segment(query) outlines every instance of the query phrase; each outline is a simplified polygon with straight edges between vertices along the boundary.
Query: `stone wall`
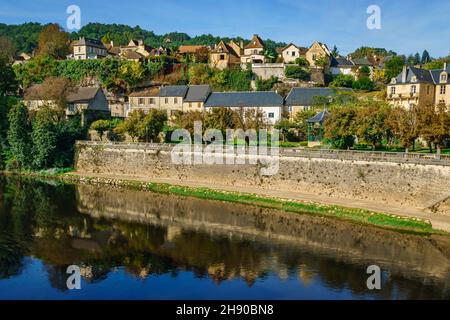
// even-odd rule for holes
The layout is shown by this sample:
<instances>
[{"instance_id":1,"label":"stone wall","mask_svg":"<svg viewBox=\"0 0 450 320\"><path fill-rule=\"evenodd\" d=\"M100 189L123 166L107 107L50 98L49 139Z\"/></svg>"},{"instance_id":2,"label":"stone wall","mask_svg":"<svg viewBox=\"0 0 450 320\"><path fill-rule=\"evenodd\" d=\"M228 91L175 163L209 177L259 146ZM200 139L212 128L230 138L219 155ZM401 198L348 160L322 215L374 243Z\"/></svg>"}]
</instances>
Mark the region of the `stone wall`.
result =
<instances>
[{"instance_id":1,"label":"stone wall","mask_svg":"<svg viewBox=\"0 0 450 320\"><path fill-rule=\"evenodd\" d=\"M169 179L179 181L193 181L206 184L213 188L223 186L233 186L244 188L250 192L260 190L272 190L317 195L324 198L333 198L372 201L387 206L391 205L413 208L426 208L434 206L437 211L450 214L448 204L444 201L450 196L450 165L401 163L363 160L360 156L358 160L310 158L299 156L281 155L279 173L273 176L262 176L260 172L261 165L178 165L172 164L170 150L142 145L124 144L120 145L79 143L77 147L76 169L82 174L99 174L156 179ZM435 204L443 200L443 205Z\"/></svg>"}]
</instances>

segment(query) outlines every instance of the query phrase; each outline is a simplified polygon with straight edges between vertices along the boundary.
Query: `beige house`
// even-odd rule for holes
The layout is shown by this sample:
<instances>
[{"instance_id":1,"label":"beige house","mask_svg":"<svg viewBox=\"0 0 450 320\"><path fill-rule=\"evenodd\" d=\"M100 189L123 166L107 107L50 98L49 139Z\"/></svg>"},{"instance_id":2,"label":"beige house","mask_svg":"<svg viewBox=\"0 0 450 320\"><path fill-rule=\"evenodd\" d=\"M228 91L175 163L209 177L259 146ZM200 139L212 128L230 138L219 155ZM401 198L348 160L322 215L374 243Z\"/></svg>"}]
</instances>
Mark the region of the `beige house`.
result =
<instances>
[{"instance_id":1,"label":"beige house","mask_svg":"<svg viewBox=\"0 0 450 320\"><path fill-rule=\"evenodd\" d=\"M160 98L159 96L160 92L160 88L154 87L142 91L134 92L129 95L129 106L127 114L127 117L130 112L137 110L141 110L145 112L143 113L148 113L150 109L160 109Z\"/></svg>"},{"instance_id":2,"label":"beige house","mask_svg":"<svg viewBox=\"0 0 450 320\"><path fill-rule=\"evenodd\" d=\"M241 57L241 64L244 65L256 63L266 63L266 58L264 54L265 49L265 45L263 41L258 35L254 35L252 39L248 45L244 47L244 52L242 56Z\"/></svg>"},{"instance_id":3,"label":"beige house","mask_svg":"<svg viewBox=\"0 0 450 320\"><path fill-rule=\"evenodd\" d=\"M211 88L207 85L191 85L188 89L187 93L183 101L183 112L196 111L204 111L204 105L206 101L209 97L211 93Z\"/></svg>"},{"instance_id":4,"label":"beige house","mask_svg":"<svg viewBox=\"0 0 450 320\"><path fill-rule=\"evenodd\" d=\"M96 59L103 58L107 56L107 50L105 46L102 42L98 40L82 37L73 43L73 59L78 60Z\"/></svg>"},{"instance_id":5,"label":"beige house","mask_svg":"<svg viewBox=\"0 0 450 320\"><path fill-rule=\"evenodd\" d=\"M316 61L320 59L321 58L325 58L329 61L327 67L326 65L326 69L329 65L332 56L331 52L325 44L315 41L312 45L308 50L305 55L308 62L311 67L321 67L316 64Z\"/></svg>"},{"instance_id":6,"label":"beige house","mask_svg":"<svg viewBox=\"0 0 450 320\"><path fill-rule=\"evenodd\" d=\"M445 65L443 69L430 70L426 70L413 67L409 67L405 66L402 71L397 77L392 79L390 84L387 87L387 100L393 105L400 106L409 109L415 106L422 106L444 104L450 109L450 96L448 91L450 86L449 75L450 69Z\"/></svg>"},{"instance_id":7,"label":"beige house","mask_svg":"<svg viewBox=\"0 0 450 320\"><path fill-rule=\"evenodd\" d=\"M242 46L240 46L233 41L227 44L222 40L216 47L215 49L210 52L210 67L217 68L221 70L227 69L240 64L241 60L241 56L243 52Z\"/></svg>"},{"instance_id":8,"label":"beige house","mask_svg":"<svg viewBox=\"0 0 450 320\"><path fill-rule=\"evenodd\" d=\"M121 53L128 52L134 52L140 55L145 58L149 57L152 50L153 49L149 46L145 45L143 40L134 40L132 39L127 46L121 47Z\"/></svg>"}]
</instances>

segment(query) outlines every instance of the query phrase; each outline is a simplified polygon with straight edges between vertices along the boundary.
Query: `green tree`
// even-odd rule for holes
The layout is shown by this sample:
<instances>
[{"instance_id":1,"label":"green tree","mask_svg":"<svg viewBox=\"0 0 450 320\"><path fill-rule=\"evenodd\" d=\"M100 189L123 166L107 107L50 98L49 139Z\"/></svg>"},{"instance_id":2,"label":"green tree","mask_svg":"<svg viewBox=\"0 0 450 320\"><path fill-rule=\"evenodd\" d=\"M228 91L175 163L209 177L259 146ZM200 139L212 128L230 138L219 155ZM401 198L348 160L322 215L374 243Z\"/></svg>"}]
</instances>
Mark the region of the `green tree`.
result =
<instances>
[{"instance_id":1,"label":"green tree","mask_svg":"<svg viewBox=\"0 0 450 320\"><path fill-rule=\"evenodd\" d=\"M424 50L422 55L421 62L423 64L424 64L428 63L432 61L432 59L428 51L426 50Z\"/></svg>"},{"instance_id":2,"label":"green tree","mask_svg":"<svg viewBox=\"0 0 450 320\"><path fill-rule=\"evenodd\" d=\"M212 71L207 64L197 64L190 67L188 72L189 80L189 84L193 85L197 85L206 84L208 83L211 77Z\"/></svg>"},{"instance_id":3,"label":"green tree","mask_svg":"<svg viewBox=\"0 0 450 320\"><path fill-rule=\"evenodd\" d=\"M235 115L233 111L228 108L213 108L211 112L206 115L205 124L205 128L211 129L215 129L220 130L224 135L227 129L233 129L236 127L235 122Z\"/></svg>"},{"instance_id":4,"label":"green tree","mask_svg":"<svg viewBox=\"0 0 450 320\"><path fill-rule=\"evenodd\" d=\"M10 63L8 58L4 55L0 54L0 97L15 93L17 89L17 83L14 71Z\"/></svg>"},{"instance_id":5,"label":"green tree","mask_svg":"<svg viewBox=\"0 0 450 320\"><path fill-rule=\"evenodd\" d=\"M0 56L2 55L6 56L9 60L12 60L15 56L17 51L16 46L13 40L10 38L6 36L0 36Z\"/></svg>"},{"instance_id":6,"label":"green tree","mask_svg":"<svg viewBox=\"0 0 450 320\"><path fill-rule=\"evenodd\" d=\"M397 77L398 74L400 74L402 70L405 63L404 57L400 56L396 56L391 59L385 63L385 66L386 76L389 80L393 78Z\"/></svg>"},{"instance_id":7,"label":"green tree","mask_svg":"<svg viewBox=\"0 0 450 320\"><path fill-rule=\"evenodd\" d=\"M54 164L55 156L57 149L57 131L55 122L54 113L50 107L43 107L37 112L32 123L32 147L33 163L32 167L35 169L45 169L50 167Z\"/></svg>"},{"instance_id":8,"label":"green tree","mask_svg":"<svg viewBox=\"0 0 450 320\"><path fill-rule=\"evenodd\" d=\"M128 133L128 134L134 141L139 138L141 133L140 130L140 126L145 116L144 112L141 110L133 110L129 115L126 120L115 129L115 132L119 134L123 134Z\"/></svg>"},{"instance_id":9,"label":"green tree","mask_svg":"<svg viewBox=\"0 0 450 320\"><path fill-rule=\"evenodd\" d=\"M273 87L277 82L278 84L278 78L273 76L272 75L269 79L265 80L261 79L263 78L258 78L256 81L256 91L271 91Z\"/></svg>"},{"instance_id":10,"label":"green tree","mask_svg":"<svg viewBox=\"0 0 450 320\"><path fill-rule=\"evenodd\" d=\"M394 107L389 111L386 123L395 138L399 140L401 145L407 149L414 146L416 141L419 136L418 125L417 120L418 116L417 112L417 108L415 107L410 110L408 110L402 107Z\"/></svg>"},{"instance_id":11,"label":"green tree","mask_svg":"<svg viewBox=\"0 0 450 320\"><path fill-rule=\"evenodd\" d=\"M299 57L295 60L295 64L296 64L302 67L308 67L309 65L309 64L308 60L304 57Z\"/></svg>"},{"instance_id":12,"label":"green tree","mask_svg":"<svg viewBox=\"0 0 450 320\"><path fill-rule=\"evenodd\" d=\"M27 107L21 103L18 103L10 109L8 116L9 123L8 138L12 159L9 159L12 167L25 169L31 167L31 141L30 132L31 132Z\"/></svg>"},{"instance_id":13,"label":"green tree","mask_svg":"<svg viewBox=\"0 0 450 320\"><path fill-rule=\"evenodd\" d=\"M103 136L105 132L106 132L111 129L111 124L109 120L98 120L96 121L95 121L91 124L90 129L96 131L101 140L103 140Z\"/></svg>"},{"instance_id":14,"label":"green tree","mask_svg":"<svg viewBox=\"0 0 450 320\"><path fill-rule=\"evenodd\" d=\"M157 139L160 133L162 132L166 122L167 122L167 113L164 111L153 109L151 109L147 115L143 119L139 125L138 128L140 138L145 140L147 142L152 142Z\"/></svg>"},{"instance_id":15,"label":"green tree","mask_svg":"<svg viewBox=\"0 0 450 320\"><path fill-rule=\"evenodd\" d=\"M357 114L357 108L352 105L342 106L342 107L333 109L327 120L325 122L325 126L324 135L326 140L329 141L334 148L343 149L351 148L354 144L355 138L355 125Z\"/></svg>"},{"instance_id":16,"label":"green tree","mask_svg":"<svg viewBox=\"0 0 450 320\"><path fill-rule=\"evenodd\" d=\"M358 137L362 138L373 146L373 149L375 149L381 145L383 139L389 137L390 133L389 127L386 125L389 112L389 107L383 103L377 103L374 101L367 101L358 108L355 128Z\"/></svg>"}]
</instances>

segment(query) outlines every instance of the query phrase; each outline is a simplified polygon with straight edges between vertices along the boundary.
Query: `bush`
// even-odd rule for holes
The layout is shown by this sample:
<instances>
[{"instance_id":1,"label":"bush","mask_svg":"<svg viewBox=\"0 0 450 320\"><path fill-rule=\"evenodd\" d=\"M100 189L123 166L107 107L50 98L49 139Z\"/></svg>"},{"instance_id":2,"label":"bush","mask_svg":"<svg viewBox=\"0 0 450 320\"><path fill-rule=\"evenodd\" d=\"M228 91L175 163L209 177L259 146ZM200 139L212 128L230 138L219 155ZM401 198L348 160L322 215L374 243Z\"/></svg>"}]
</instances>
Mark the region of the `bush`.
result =
<instances>
[{"instance_id":1,"label":"bush","mask_svg":"<svg viewBox=\"0 0 450 320\"><path fill-rule=\"evenodd\" d=\"M360 90L372 91L375 89L375 85L374 82L367 77L361 77L361 78L353 82L353 89Z\"/></svg>"},{"instance_id":2,"label":"bush","mask_svg":"<svg viewBox=\"0 0 450 320\"><path fill-rule=\"evenodd\" d=\"M287 78L289 78L296 79L304 81L309 81L310 77L310 74L305 70L301 67L296 65L288 65L287 67L286 65L285 74Z\"/></svg>"},{"instance_id":3,"label":"bush","mask_svg":"<svg viewBox=\"0 0 450 320\"><path fill-rule=\"evenodd\" d=\"M340 74L336 76L335 76L331 83L329 85L330 87L341 88L352 88L355 80L353 76L352 75L348 75Z\"/></svg>"},{"instance_id":4,"label":"bush","mask_svg":"<svg viewBox=\"0 0 450 320\"><path fill-rule=\"evenodd\" d=\"M273 76L270 77L272 78L265 80L258 78L256 81L256 90L259 91L268 91L272 90L273 86L277 83L278 83L278 78Z\"/></svg>"},{"instance_id":5,"label":"bush","mask_svg":"<svg viewBox=\"0 0 450 320\"><path fill-rule=\"evenodd\" d=\"M98 120L94 122L93 122L90 127L91 129L96 131L99 136L102 141L103 139L103 135L106 131L110 130L111 126L111 122L108 120Z\"/></svg>"}]
</instances>

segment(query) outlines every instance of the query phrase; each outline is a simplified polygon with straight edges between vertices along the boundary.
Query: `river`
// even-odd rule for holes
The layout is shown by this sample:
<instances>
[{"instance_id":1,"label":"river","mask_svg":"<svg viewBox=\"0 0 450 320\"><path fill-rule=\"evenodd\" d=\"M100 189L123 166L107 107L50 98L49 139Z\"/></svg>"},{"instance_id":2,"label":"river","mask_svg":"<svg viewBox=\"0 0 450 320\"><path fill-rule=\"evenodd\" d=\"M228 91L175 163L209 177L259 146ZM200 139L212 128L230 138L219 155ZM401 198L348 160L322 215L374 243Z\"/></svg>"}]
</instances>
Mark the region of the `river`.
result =
<instances>
[{"instance_id":1,"label":"river","mask_svg":"<svg viewBox=\"0 0 450 320\"><path fill-rule=\"evenodd\" d=\"M141 191L115 188L107 186L71 185L52 180L0 176L0 299L293 299L450 299L450 239L442 236L421 236L406 234L308 215L290 214L249 206L164 195ZM382 290L368 290L367 285L367 266L378 265L382 271ZM81 290L67 289L67 267L77 265L81 272Z\"/></svg>"}]
</instances>

